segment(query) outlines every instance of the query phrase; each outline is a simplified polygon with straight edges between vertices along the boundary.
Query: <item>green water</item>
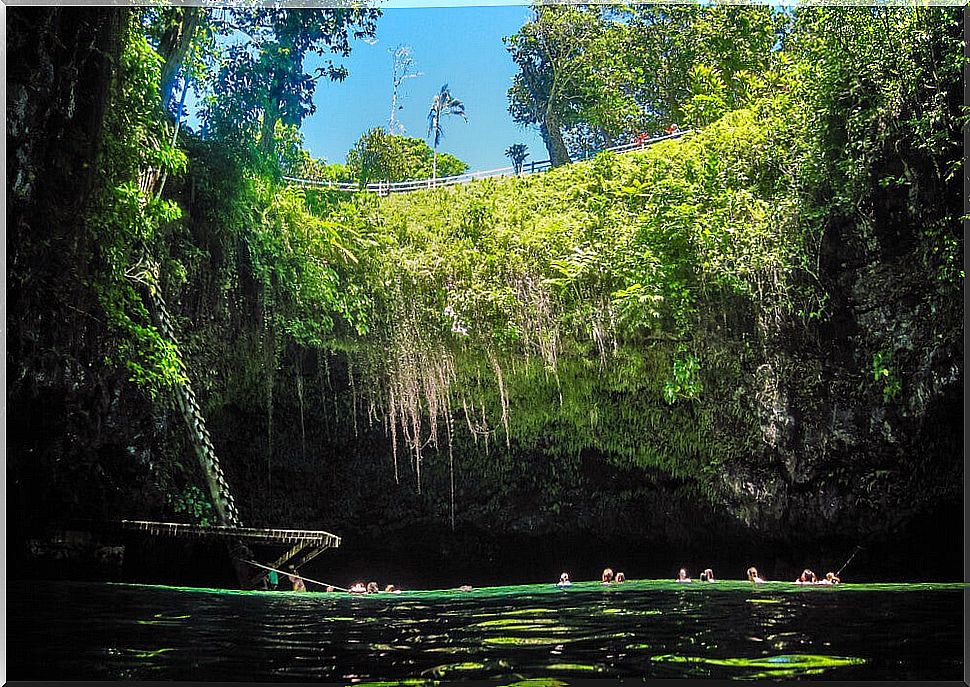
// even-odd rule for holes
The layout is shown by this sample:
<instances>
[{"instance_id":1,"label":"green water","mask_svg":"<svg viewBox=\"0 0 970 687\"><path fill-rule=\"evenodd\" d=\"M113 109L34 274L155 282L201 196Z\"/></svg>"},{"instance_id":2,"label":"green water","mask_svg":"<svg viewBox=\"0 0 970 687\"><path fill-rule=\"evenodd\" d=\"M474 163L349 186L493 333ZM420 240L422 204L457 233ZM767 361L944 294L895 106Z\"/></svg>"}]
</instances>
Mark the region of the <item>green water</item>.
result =
<instances>
[{"instance_id":1,"label":"green water","mask_svg":"<svg viewBox=\"0 0 970 687\"><path fill-rule=\"evenodd\" d=\"M655 579L607 586L592 581L562 589L552 584L351 596L343 593L245 591L115 584L12 585L8 590L8 672L10 679L98 679L252 681L310 680L348 684L419 684L470 679L535 687L567 684L578 679L623 677L772 679L825 678L854 680L915 679L958 680L962 678L964 584L845 584L834 586L801 586L786 582L757 585L735 581L683 584Z\"/></svg>"}]
</instances>

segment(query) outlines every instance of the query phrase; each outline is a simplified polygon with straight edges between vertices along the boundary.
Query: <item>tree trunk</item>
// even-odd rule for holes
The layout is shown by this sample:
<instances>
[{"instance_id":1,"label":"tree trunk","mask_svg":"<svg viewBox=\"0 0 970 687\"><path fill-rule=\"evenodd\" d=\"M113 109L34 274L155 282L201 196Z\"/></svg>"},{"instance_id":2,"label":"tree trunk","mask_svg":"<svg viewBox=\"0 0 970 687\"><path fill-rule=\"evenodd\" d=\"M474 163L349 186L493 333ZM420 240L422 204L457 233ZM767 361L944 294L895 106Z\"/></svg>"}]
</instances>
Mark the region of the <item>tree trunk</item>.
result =
<instances>
[{"instance_id":1,"label":"tree trunk","mask_svg":"<svg viewBox=\"0 0 970 687\"><path fill-rule=\"evenodd\" d=\"M266 156L271 159L275 154L275 127L280 118L276 115L266 111L263 116L259 144L259 150Z\"/></svg>"},{"instance_id":2,"label":"tree trunk","mask_svg":"<svg viewBox=\"0 0 970 687\"><path fill-rule=\"evenodd\" d=\"M540 133L549 153L552 166L557 167L563 165L569 164L571 160L563 138L558 118L554 111L547 110L543 121L540 127Z\"/></svg>"},{"instance_id":3,"label":"tree trunk","mask_svg":"<svg viewBox=\"0 0 970 687\"><path fill-rule=\"evenodd\" d=\"M163 36L159 44L159 53L164 61L161 73L160 95L163 108L167 113L174 96L174 88L176 79L197 28L202 18L202 7L188 7L183 9L182 20L169 28Z\"/></svg>"}]
</instances>

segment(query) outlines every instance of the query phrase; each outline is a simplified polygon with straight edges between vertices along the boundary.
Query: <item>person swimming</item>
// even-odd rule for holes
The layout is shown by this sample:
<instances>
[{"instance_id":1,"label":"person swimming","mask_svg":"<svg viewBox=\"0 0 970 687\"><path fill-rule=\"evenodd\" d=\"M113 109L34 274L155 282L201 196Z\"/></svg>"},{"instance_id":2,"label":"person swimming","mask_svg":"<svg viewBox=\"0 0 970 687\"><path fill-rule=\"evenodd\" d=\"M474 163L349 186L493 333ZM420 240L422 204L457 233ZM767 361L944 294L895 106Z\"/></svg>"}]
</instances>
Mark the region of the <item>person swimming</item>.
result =
<instances>
[{"instance_id":1,"label":"person swimming","mask_svg":"<svg viewBox=\"0 0 970 687\"><path fill-rule=\"evenodd\" d=\"M611 568L605 568L602 574L602 584L610 584L613 580L614 574Z\"/></svg>"},{"instance_id":2,"label":"person swimming","mask_svg":"<svg viewBox=\"0 0 970 687\"><path fill-rule=\"evenodd\" d=\"M809 569L805 569L801 574L798 579L794 580L796 584L815 584L817 580L814 572Z\"/></svg>"},{"instance_id":3,"label":"person swimming","mask_svg":"<svg viewBox=\"0 0 970 687\"><path fill-rule=\"evenodd\" d=\"M714 582L716 581L714 577L713 571L709 568L703 571L700 575L700 581L705 582Z\"/></svg>"},{"instance_id":4,"label":"person swimming","mask_svg":"<svg viewBox=\"0 0 970 687\"><path fill-rule=\"evenodd\" d=\"M371 593L379 593L379 586L376 581L372 581L367 584L366 589L366 593L370 594Z\"/></svg>"},{"instance_id":5,"label":"person swimming","mask_svg":"<svg viewBox=\"0 0 970 687\"><path fill-rule=\"evenodd\" d=\"M625 582L625 576L623 572L617 572L615 578L616 583L621 583Z\"/></svg>"},{"instance_id":6,"label":"person swimming","mask_svg":"<svg viewBox=\"0 0 970 687\"><path fill-rule=\"evenodd\" d=\"M760 577L756 568L752 566L747 571L747 575L748 581L760 584L766 581Z\"/></svg>"},{"instance_id":7,"label":"person swimming","mask_svg":"<svg viewBox=\"0 0 970 687\"><path fill-rule=\"evenodd\" d=\"M470 585L463 585L458 588L458 590L464 592L468 592L473 590L473 587Z\"/></svg>"},{"instance_id":8,"label":"person swimming","mask_svg":"<svg viewBox=\"0 0 970 687\"><path fill-rule=\"evenodd\" d=\"M560 577L559 583L557 583L559 587L571 586L571 582L569 576L567 572L563 572Z\"/></svg>"},{"instance_id":9,"label":"person swimming","mask_svg":"<svg viewBox=\"0 0 970 687\"><path fill-rule=\"evenodd\" d=\"M356 581L351 586L348 591L352 594L363 594L367 592L367 589L362 581Z\"/></svg>"},{"instance_id":10,"label":"person swimming","mask_svg":"<svg viewBox=\"0 0 970 687\"><path fill-rule=\"evenodd\" d=\"M832 585L840 583L840 579L835 573L830 571L831 572L826 573L826 577L818 581L818 584Z\"/></svg>"},{"instance_id":11,"label":"person swimming","mask_svg":"<svg viewBox=\"0 0 970 687\"><path fill-rule=\"evenodd\" d=\"M288 575L288 579L292 586L292 591L303 592L307 591L306 586L302 578L297 573L293 566L289 567L290 572Z\"/></svg>"},{"instance_id":12,"label":"person swimming","mask_svg":"<svg viewBox=\"0 0 970 687\"><path fill-rule=\"evenodd\" d=\"M693 581L691 579L688 575L686 569L683 568L679 570L678 575L676 581L683 583L689 583Z\"/></svg>"}]
</instances>

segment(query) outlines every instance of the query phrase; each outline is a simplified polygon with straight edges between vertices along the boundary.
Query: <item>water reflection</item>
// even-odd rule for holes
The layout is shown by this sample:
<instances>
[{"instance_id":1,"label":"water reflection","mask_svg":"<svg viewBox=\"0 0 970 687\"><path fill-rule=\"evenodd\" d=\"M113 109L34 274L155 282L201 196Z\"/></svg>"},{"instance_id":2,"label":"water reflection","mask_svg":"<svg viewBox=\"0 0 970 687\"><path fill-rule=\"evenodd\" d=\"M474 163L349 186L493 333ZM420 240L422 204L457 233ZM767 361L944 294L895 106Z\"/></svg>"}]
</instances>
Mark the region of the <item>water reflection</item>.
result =
<instances>
[{"instance_id":1,"label":"water reflection","mask_svg":"<svg viewBox=\"0 0 970 687\"><path fill-rule=\"evenodd\" d=\"M634 677L787 678L823 675L827 679L959 679L962 671L962 587L900 587L826 589L819 593L778 585L754 589L743 582L688 587L667 582L627 582L622 589L579 583L565 592L543 586L457 592L419 592L358 598L334 594L246 593L118 585L66 585L58 589L8 590L10 635L8 669L12 679L112 679L253 681L312 680L358 683L428 684L443 680L487 680L500 684L554 687L583 677Z\"/></svg>"}]
</instances>

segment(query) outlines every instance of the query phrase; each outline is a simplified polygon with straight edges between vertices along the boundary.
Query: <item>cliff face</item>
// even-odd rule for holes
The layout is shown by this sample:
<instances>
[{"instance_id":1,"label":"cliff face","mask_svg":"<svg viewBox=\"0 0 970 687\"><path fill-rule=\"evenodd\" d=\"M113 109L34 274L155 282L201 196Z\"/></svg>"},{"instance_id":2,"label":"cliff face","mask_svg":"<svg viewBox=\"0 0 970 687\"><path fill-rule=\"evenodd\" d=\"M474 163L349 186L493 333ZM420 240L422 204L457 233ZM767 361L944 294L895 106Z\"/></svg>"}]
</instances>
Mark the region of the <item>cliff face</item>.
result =
<instances>
[{"instance_id":1,"label":"cliff face","mask_svg":"<svg viewBox=\"0 0 970 687\"><path fill-rule=\"evenodd\" d=\"M334 572L354 576L369 566L406 585L539 580L569 567L578 579L607 564L644 576L673 574L681 564L742 572L753 561L772 577L793 574L810 562L835 569L858 544L866 547L853 564L862 575L893 577L883 567L921 561L920 575L951 578L958 566L962 496L963 316L959 173L960 145L925 146L918 128L893 130L878 113L866 126L881 134L860 153L842 146L851 126L833 110L820 130L813 197L795 212L774 186L790 160L783 145L768 146L788 122L743 114L668 152L591 163L538 178L394 200L348 203L241 182L247 173L216 145L189 140L190 169L170 179L166 192L183 211L153 240L164 265L159 279L179 331L180 348L245 524L328 529L345 537L345 548L326 559ZM72 518L211 519L198 468L169 394L148 395L119 360L130 350L109 323L100 270L111 258L89 199L105 182L97 177L114 67L124 39L125 15L109 10L10 11L8 363L8 457L12 553L27 555L29 539ZM344 265L288 288L306 266L282 245L334 223L366 235L354 267ZM759 231L758 204L812 228L765 240L764 252L739 253L737 226ZM764 275L811 293L817 308L782 313L751 286L773 288ZM329 339L318 341L312 288L324 280L337 292ZM958 136L958 72L943 87L944 135ZM623 281L645 255L667 270L657 283ZM740 267L777 256L780 263L739 284ZM370 332L346 326L362 302L371 310ZM639 319L623 332L611 318L629 301ZM683 176L707 200L655 201L682 192ZM912 122L928 112L913 95ZM736 194L718 206L722 189Z\"/></svg>"}]
</instances>

